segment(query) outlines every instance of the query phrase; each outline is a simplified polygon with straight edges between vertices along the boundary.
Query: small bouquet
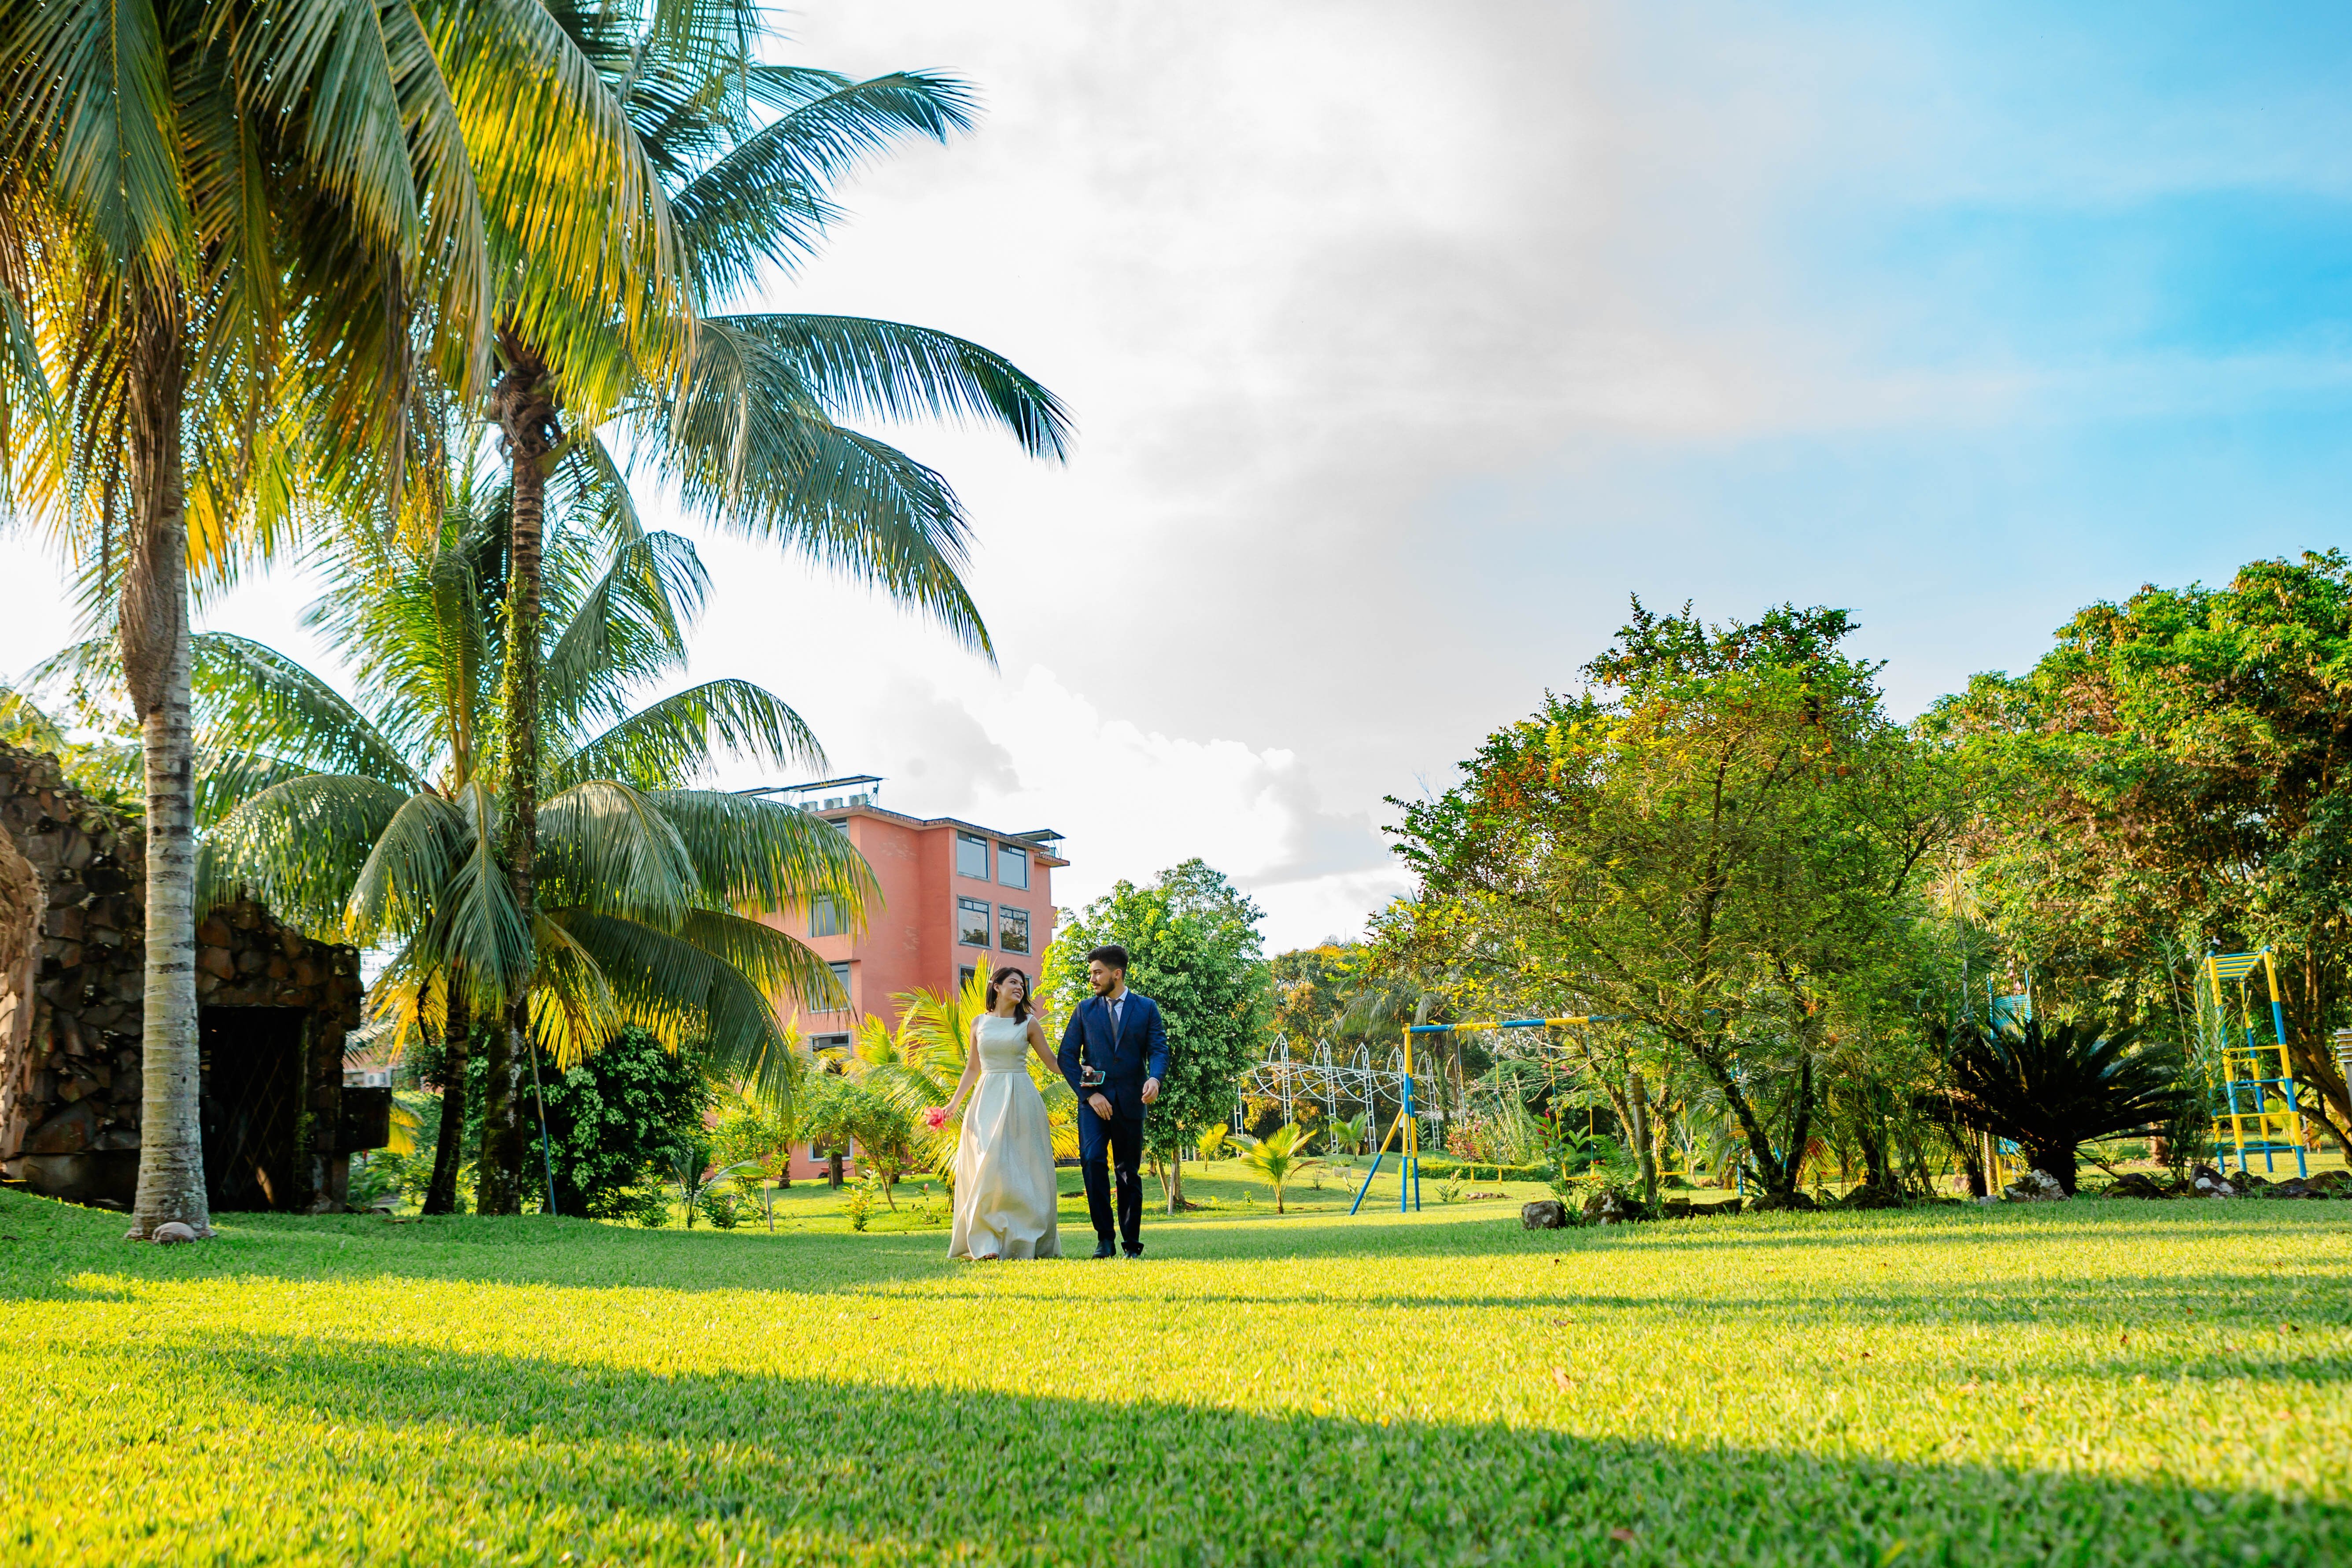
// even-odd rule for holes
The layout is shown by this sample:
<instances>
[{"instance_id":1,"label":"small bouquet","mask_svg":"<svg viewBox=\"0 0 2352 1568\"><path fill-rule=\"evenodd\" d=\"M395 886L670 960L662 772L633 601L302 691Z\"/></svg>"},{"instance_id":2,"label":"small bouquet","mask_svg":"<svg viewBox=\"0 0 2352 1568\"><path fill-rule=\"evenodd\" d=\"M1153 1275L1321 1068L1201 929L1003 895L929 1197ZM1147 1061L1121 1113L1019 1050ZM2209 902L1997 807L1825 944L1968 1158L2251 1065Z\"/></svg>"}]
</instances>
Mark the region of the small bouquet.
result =
<instances>
[{"instance_id":1,"label":"small bouquet","mask_svg":"<svg viewBox=\"0 0 2352 1568\"><path fill-rule=\"evenodd\" d=\"M923 1119L928 1127L934 1131L941 1131L948 1122L948 1114L944 1108L934 1108L926 1110Z\"/></svg>"}]
</instances>

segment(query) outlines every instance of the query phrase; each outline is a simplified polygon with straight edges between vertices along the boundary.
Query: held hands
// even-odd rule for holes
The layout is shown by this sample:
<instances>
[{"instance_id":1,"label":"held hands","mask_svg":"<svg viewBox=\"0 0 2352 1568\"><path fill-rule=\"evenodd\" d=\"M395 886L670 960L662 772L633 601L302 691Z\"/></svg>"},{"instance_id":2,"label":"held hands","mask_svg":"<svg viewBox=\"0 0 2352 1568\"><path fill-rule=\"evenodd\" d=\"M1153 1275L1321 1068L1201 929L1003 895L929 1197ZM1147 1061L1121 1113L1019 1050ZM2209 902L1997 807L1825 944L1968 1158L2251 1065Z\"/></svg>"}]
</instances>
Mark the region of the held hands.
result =
<instances>
[{"instance_id":1,"label":"held hands","mask_svg":"<svg viewBox=\"0 0 2352 1568\"><path fill-rule=\"evenodd\" d=\"M1140 1098L1143 1103L1148 1106L1155 1102L1160 1091L1160 1080L1155 1078L1147 1079L1140 1089Z\"/></svg>"}]
</instances>

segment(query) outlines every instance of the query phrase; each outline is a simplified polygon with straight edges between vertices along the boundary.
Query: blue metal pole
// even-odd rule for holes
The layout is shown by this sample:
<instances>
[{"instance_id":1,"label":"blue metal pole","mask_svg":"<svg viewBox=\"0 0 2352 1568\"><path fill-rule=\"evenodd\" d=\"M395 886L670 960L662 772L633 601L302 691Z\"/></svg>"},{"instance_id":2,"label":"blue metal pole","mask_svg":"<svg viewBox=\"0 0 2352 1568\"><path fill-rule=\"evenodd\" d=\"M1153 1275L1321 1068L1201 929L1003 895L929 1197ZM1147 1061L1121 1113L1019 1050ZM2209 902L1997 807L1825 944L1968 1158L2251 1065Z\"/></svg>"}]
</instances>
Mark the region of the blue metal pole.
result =
<instances>
[{"instance_id":1,"label":"blue metal pole","mask_svg":"<svg viewBox=\"0 0 2352 1568\"><path fill-rule=\"evenodd\" d=\"M1403 1130L1401 1141L1401 1167L1400 1214L1407 1212L1416 1166L1412 1152L1415 1126L1413 1122L1412 1080L1411 1074L1410 1047L1408 1042L1406 1056L1406 1072L1402 1080L1402 1094L1401 1125Z\"/></svg>"},{"instance_id":2,"label":"blue metal pole","mask_svg":"<svg viewBox=\"0 0 2352 1568\"><path fill-rule=\"evenodd\" d=\"M1384 1139L1376 1152L1375 1158L1350 1207L1349 1214L1351 1217L1357 1213L1385 1155L1388 1142ZM1393 1123L1391 1131L1392 1136L1396 1129Z\"/></svg>"}]
</instances>

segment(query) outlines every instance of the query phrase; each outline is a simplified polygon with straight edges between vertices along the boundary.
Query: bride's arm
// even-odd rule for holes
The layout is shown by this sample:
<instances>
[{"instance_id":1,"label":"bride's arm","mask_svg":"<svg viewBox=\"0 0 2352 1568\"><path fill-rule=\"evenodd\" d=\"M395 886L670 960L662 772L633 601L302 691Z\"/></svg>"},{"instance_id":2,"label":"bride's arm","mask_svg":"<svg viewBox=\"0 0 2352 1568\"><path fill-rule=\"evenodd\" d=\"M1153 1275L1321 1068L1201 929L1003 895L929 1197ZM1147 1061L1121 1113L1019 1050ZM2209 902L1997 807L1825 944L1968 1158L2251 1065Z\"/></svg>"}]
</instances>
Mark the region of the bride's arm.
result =
<instances>
[{"instance_id":1,"label":"bride's arm","mask_svg":"<svg viewBox=\"0 0 2352 1568\"><path fill-rule=\"evenodd\" d=\"M978 1045L979 1022L975 1020L962 1072L950 1103L943 1110L947 1119L952 1121L965 1101L981 1069L981 1057Z\"/></svg>"},{"instance_id":2,"label":"bride's arm","mask_svg":"<svg viewBox=\"0 0 2352 1568\"><path fill-rule=\"evenodd\" d=\"M1062 1078L1062 1069L1057 1058L1048 1047L1041 1014L1034 1013L1029 1021L1026 1038L1033 1051L1045 1067L1050 1079Z\"/></svg>"}]
</instances>

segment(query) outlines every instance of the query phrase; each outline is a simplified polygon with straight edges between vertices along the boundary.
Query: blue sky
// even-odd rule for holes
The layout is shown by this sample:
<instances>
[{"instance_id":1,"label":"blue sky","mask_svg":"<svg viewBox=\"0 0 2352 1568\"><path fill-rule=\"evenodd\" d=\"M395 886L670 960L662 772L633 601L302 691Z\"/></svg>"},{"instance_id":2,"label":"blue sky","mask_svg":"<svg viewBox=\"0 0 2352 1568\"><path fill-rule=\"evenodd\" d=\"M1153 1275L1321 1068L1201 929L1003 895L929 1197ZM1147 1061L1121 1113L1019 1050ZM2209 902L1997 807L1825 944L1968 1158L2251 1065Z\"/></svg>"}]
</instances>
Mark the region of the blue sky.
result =
<instances>
[{"instance_id":1,"label":"blue sky","mask_svg":"<svg viewBox=\"0 0 2352 1568\"><path fill-rule=\"evenodd\" d=\"M695 672L763 679L803 708L841 767L887 774L886 804L1071 834L1063 902L1201 853L1259 893L1279 943L1347 931L1401 883L1377 836L1381 796L1440 785L1486 731L1528 710L1605 641L1630 594L1725 616L1787 599L1851 607L1906 712L1982 669L2027 666L2076 606L2153 582L2220 581L2248 558L2339 544L2352 463L2352 9L2339 6L1399 4L1378 0L974 6L958 0L841 0L799 12L791 56L862 73L921 64L967 74L989 106L977 136L873 165L845 192L852 216L824 259L763 292L774 307L886 314L964 332L1007 353L1067 396L1080 426L1074 462L1041 468L986 435L916 427L893 433L961 487L982 541L973 577L1003 656L993 672L865 595L709 539L719 582ZM20 670L63 635L36 563L19 551L0 566L35 589L0 632L0 668ZM209 616L307 652L291 620L308 587L290 577L242 591Z\"/></svg>"}]
</instances>

